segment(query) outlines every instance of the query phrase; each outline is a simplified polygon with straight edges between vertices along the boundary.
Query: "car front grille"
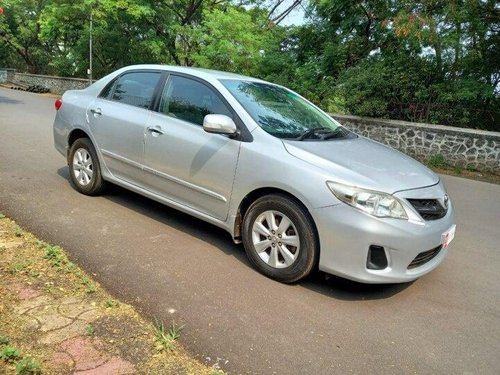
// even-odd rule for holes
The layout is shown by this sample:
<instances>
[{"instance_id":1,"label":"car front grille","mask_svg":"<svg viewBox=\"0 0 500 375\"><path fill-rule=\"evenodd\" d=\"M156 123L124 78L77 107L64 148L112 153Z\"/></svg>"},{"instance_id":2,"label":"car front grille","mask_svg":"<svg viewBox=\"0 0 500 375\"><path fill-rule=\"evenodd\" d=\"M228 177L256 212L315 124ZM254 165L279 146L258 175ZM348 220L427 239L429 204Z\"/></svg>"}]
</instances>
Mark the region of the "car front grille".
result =
<instances>
[{"instance_id":1,"label":"car front grille","mask_svg":"<svg viewBox=\"0 0 500 375\"><path fill-rule=\"evenodd\" d=\"M419 253L408 266L407 269L411 269L419 267L433 259L436 255L437 256L441 249L442 249L442 245L439 245L439 246L433 249Z\"/></svg>"},{"instance_id":2,"label":"car front grille","mask_svg":"<svg viewBox=\"0 0 500 375\"><path fill-rule=\"evenodd\" d=\"M410 203L416 210L424 220L428 221L429 220L436 220L444 217L447 212L447 208L443 207L437 199L407 199Z\"/></svg>"}]
</instances>

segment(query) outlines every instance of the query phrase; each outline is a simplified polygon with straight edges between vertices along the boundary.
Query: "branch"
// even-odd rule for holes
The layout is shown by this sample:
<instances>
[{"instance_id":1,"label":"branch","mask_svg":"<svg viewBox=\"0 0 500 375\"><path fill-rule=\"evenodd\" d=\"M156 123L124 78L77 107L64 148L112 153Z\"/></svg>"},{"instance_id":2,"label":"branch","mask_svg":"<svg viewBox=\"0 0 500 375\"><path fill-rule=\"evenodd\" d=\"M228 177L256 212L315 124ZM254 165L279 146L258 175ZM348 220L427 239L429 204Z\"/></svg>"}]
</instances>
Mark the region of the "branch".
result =
<instances>
[{"instance_id":1,"label":"branch","mask_svg":"<svg viewBox=\"0 0 500 375\"><path fill-rule=\"evenodd\" d=\"M275 25L277 25L285 19L297 6L301 5L302 1L303 0L295 0L291 5L278 15L270 20L273 21Z\"/></svg>"},{"instance_id":2,"label":"branch","mask_svg":"<svg viewBox=\"0 0 500 375\"><path fill-rule=\"evenodd\" d=\"M268 14L267 18L270 19L272 19L272 15L274 12L285 0L278 0L275 4L271 9Z\"/></svg>"},{"instance_id":3,"label":"branch","mask_svg":"<svg viewBox=\"0 0 500 375\"><path fill-rule=\"evenodd\" d=\"M22 48L20 44L18 43L14 43L12 38L10 38L8 34L4 31L0 32L0 36L7 45L9 46L17 53L26 61L27 57L24 53Z\"/></svg>"}]
</instances>

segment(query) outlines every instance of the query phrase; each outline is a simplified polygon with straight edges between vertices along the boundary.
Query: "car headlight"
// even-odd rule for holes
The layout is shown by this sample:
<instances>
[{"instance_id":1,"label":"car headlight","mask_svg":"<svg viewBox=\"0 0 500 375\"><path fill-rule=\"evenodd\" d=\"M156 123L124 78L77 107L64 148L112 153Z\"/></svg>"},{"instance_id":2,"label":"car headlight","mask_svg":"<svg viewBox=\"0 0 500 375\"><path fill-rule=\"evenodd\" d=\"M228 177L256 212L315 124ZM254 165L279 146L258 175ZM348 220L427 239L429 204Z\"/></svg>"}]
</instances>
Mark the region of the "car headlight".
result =
<instances>
[{"instance_id":1,"label":"car headlight","mask_svg":"<svg viewBox=\"0 0 500 375\"><path fill-rule=\"evenodd\" d=\"M378 217L387 217L401 219L408 219L406 211L398 199L391 195L386 193L368 190L333 182L327 182L327 185L336 197L343 202L371 215Z\"/></svg>"}]
</instances>

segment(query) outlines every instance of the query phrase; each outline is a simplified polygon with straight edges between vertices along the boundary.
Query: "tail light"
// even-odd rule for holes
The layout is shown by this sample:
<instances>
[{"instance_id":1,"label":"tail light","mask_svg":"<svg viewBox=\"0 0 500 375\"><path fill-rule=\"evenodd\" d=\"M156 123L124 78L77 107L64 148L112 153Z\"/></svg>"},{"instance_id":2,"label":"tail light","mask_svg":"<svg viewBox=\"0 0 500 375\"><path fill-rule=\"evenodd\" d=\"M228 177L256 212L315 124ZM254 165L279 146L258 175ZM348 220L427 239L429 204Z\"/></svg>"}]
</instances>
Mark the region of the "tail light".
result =
<instances>
[{"instance_id":1,"label":"tail light","mask_svg":"<svg viewBox=\"0 0 500 375\"><path fill-rule=\"evenodd\" d=\"M57 100L56 98L55 104L55 108L57 112L61 107L62 105L62 100L59 98Z\"/></svg>"}]
</instances>

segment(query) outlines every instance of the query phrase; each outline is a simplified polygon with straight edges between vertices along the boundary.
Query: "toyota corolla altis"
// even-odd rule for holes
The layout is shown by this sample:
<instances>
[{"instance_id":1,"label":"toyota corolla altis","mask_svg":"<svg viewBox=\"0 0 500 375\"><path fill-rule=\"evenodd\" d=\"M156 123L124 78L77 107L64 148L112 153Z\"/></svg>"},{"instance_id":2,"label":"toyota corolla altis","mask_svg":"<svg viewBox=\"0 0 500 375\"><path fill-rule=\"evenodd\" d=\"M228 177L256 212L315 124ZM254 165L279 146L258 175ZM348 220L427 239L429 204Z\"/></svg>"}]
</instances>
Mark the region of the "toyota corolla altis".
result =
<instances>
[{"instance_id":1,"label":"toyota corolla altis","mask_svg":"<svg viewBox=\"0 0 500 375\"><path fill-rule=\"evenodd\" d=\"M116 184L223 228L231 234L235 242L242 242L249 258L257 270L274 279L288 283L302 279L315 269L365 283L386 283L411 281L436 268L443 260L455 232L453 206L439 177L417 161L397 151L351 132L304 98L289 89L257 79L229 73L199 69L156 65L138 65L121 69L103 78L84 90L67 91L56 103L57 112L54 124L54 136L56 149L67 158L72 186L82 194L93 195L101 194L107 182Z\"/></svg>"}]
</instances>

